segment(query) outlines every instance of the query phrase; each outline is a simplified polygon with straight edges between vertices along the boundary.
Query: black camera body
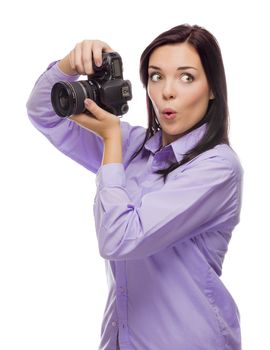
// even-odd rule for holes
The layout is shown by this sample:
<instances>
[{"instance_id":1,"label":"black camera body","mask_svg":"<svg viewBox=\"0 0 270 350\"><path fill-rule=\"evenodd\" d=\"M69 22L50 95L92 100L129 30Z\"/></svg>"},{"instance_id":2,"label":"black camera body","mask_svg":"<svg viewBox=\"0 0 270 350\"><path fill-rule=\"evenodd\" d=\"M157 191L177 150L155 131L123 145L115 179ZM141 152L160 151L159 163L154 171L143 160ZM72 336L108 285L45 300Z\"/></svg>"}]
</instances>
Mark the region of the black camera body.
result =
<instances>
[{"instance_id":1,"label":"black camera body","mask_svg":"<svg viewBox=\"0 0 270 350\"><path fill-rule=\"evenodd\" d=\"M130 80L123 80L123 75L122 60L120 56L117 52L102 53L102 63L100 67L96 66L93 60L93 67L94 73L91 75L87 75L88 79L74 82L60 81L54 84L51 91L51 99L52 105L57 115L61 117L67 117L74 114L83 113L88 113L84 105L84 100L87 98L94 100L99 106L109 112L118 116L126 113L129 108L127 102L132 99L132 90Z\"/></svg>"}]
</instances>

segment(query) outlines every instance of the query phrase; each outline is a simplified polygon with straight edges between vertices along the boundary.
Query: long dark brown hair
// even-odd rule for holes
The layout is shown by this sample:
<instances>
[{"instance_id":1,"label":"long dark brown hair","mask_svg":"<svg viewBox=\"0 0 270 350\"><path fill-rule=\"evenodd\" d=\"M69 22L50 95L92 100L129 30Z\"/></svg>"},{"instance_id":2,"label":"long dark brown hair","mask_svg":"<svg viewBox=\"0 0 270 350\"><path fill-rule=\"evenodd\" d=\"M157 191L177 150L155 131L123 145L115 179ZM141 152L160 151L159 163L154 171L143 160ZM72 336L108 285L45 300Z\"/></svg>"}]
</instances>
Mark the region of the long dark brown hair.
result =
<instances>
[{"instance_id":1,"label":"long dark brown hair","mask_svg":"<svg viewBox=\"0 0 270 350\"><path fill-rule=\"evenodd\" d=\"M168 174L181 165L191 160L203 152L219 144L224 143L229 145L228 132L228 115L227 92L226 79L221 52L217 41L213 35L205 29L197 25L182 24L164 32L154 39L147 48L143 51L140 61L140 77L146 92L146 100L148 115L148 126L143 143L136 152L132 155L131 160L135 158L140 153L148 139L152 137L161 128L153 108L152 103L147 93L149 59L154 49L167 44L173 44L187 42L195 48L200 58L208 83L209 87L215 98L210 100L205 116L200 121L187 132L194 130L206 122L207 127L204 135L197 145L185 154L181 161L171 164L168 168L156 171L156 173L164 175L164 183Z\"/></svg>"}]
</instances>

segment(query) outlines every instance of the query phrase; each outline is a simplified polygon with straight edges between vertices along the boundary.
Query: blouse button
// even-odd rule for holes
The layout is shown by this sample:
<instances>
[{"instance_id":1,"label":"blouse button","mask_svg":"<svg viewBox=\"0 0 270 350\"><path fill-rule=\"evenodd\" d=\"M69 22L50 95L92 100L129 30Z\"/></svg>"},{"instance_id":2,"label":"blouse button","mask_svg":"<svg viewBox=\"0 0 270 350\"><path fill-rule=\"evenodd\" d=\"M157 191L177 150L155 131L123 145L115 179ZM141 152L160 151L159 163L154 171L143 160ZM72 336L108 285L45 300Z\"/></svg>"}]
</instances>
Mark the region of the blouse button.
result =
<instances>
[{"instance_id":1,"label":"blouse button","mask_svg":"<svg viewBox=\"0 0 270 350\"><path fill-rule=\"evenodd\" d=\"M112 323L113 328L114 327L118 324L114 321Z\"/></svg>"}]
</instances>

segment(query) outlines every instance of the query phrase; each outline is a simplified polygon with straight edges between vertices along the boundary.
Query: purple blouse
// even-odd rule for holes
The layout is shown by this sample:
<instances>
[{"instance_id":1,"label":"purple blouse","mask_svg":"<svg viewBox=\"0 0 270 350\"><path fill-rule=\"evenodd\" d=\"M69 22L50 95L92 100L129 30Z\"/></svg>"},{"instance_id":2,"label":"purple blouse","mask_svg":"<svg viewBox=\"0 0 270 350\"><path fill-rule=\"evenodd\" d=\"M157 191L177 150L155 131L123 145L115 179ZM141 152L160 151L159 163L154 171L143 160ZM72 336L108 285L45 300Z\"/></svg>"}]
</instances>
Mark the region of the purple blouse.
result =
<instances>
[{"instance_id":1,"label":"purple blouse","mask_svg":"<svg viewBox=\"0 0 270 350\"><path fill-rule=\"evenodd\" d=\"M60 80L76 81L79 76L68 76L59 70L57 62L53 62L37 81L27 103L28 116L35 127L41 132L62 152L96 174L96 193L93 210L100 255L105 259L109 284L109 291L101 329L101 338L99 350L115 350L119 341L120 350L241 350L241 339L239 313L236 303L221 280L222 265L234 227L239 223L243 170L236 154L227 144L221 144L205 152L171 172L164 185L163 176L154 172L167 167L173 162L181 161L183 155L200 140L206 129L205 124L161 149L161 130L148 140L139 156L130 161L131 156L143 142L146 129L121 120L123 163L113 163L102 165L103 140L92 132L65 118L58 117L53 110L50 100L51 85Z\"/></svg>"}]
</instances>

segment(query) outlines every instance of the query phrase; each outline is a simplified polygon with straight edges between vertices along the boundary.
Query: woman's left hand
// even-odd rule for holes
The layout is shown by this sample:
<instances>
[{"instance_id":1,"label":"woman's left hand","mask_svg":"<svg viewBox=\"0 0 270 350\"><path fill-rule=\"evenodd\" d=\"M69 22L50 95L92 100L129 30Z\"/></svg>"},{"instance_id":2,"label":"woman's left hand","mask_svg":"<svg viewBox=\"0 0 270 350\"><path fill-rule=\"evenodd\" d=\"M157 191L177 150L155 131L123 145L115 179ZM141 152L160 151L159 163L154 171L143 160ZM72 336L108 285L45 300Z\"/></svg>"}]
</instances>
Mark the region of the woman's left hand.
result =
<instances>
[{"instance_id":1,"label":"woman's left hand","mask_svg":"<svg viewBox=\"0 0 270 350\"><path fill-rule=\"evenodd\" d=\"M92 115L88 115L84 113L73 115L68 118L81 126L90 130L99 136L105 141L113 137L115 133L119 131L121 127L120 124L120 119L116 116L106 111L100 107L92 100L86 98L85 103L85 107Z\"/></svg>"}]
</instances>

